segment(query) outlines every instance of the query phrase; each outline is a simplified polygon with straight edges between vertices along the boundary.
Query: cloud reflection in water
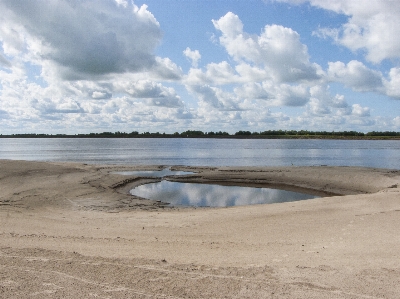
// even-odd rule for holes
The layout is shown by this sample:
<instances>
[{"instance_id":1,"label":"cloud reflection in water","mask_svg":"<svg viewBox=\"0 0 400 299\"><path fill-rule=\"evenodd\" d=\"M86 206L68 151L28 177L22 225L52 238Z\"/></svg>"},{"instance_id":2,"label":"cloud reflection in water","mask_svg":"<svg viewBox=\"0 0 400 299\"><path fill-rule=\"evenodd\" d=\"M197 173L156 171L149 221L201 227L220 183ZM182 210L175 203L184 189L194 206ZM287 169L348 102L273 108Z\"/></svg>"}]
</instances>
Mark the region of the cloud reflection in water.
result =
<instances>
[{"instance_id":1,"label":"cloud reflection in water","mask_svg":"<svg viewBox=\"0 0 400 299\"><path fill-rule=\"evenodd\" d=\"M193 172L179 171L173 171L168 168L162 170L142 171L127 171L115 172L116 174L127 175L131 175L143 177L161 177L173 175L184 175L193 174Z\"/></svg>"},{"instance_id":2,"label":"cloud reflection in water","mask_svg":"<svg viewBox=\"0 0 400 299\"><path fill-rule=\"evenodd\" d=\"M195 206L202 207L206 206L215 207L238 206L242 205L265 204L286 202L310 199L319 197L312 195L276 189L232 186L226 186L207 184L184 183L165 181L160 182L142 185L131 190L131 194L137 196L154 200L158 200L169 203L174 206L180 205L183 206Z\"/></svg>"}]
</instances>

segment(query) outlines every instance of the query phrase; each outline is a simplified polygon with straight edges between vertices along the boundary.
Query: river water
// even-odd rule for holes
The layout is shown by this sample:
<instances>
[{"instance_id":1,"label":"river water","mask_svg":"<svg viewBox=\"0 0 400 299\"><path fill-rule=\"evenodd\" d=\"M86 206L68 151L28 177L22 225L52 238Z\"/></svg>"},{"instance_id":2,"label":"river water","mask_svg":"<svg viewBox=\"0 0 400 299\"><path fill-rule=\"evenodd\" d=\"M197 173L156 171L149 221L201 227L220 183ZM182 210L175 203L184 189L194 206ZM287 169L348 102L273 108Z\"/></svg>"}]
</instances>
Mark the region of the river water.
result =
<instances>
[{"instance_id":1,"label":"river water","mask_svg":"<svg viewBox=\"0 0 400 299\"><path fill-rule=\"evenodd\" d=\"M400 140L303 140L249 139L198 139L178 138L174 139L152 138L134 138L130 139L104 138L93 139L87 138L46 138L42 139L0 138L0 159L47 161L63 161L89 163L135 165L173 165L206 166L313 166L321 165L338 166L359 166L396 169L400 169Z\"/></svg>"}]
</instances>

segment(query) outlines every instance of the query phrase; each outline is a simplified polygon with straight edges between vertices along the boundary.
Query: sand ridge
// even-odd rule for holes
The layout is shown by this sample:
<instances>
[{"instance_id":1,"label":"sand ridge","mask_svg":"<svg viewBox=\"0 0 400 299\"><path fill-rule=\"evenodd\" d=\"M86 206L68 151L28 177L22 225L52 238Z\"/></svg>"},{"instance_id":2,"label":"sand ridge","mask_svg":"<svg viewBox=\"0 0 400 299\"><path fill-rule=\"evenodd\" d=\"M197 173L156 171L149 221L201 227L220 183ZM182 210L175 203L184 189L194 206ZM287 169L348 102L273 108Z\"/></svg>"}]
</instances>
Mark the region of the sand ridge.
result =
<instances>
[{"instance_id":1,"label":"sand ridge","mask_svg":"<svg viewBox=\"0 0 400 299\"><path fill-rule=\"evenodd\" d=\"M51 163L1 160L0 168L0 298L265 298L398 298L400 294L400 171L387 169L372 169L349 167L193 167L177 166L173 168L197 172L183 180L195 182L248 185L279 186L289 189L303 188L329 194L329 197L298 202L225 208L169 208L160 203L131 197L127 192L132 185L147 182L140 178L115 175L116 171L161 169L160 165L146 166L91 165L69 163Z\"/></svg>"}]
</instances>

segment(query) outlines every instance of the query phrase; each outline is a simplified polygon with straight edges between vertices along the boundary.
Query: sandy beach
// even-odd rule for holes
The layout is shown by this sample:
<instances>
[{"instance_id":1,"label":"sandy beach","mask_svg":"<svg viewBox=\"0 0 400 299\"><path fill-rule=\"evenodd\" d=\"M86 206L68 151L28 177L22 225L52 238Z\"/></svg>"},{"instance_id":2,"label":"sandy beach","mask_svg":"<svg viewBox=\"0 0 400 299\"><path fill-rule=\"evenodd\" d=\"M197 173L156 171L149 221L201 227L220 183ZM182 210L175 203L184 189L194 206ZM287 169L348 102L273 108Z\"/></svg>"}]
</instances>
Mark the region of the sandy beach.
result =
<instances>
[{"instance_id":1,"label":"sandy beach","mask_svg":"<svg viewBox=\"0 0 400 299\"><path fill-rule=\"evenodd\" d=\"M223 208L185 208L169 207L162 203L133 197L128 193L132 187L152 180L114 174L118 171L163 169L163 166L125 166L35 162L0 160L0 298L356 298L400 298L400 170L347 167L192 167L176 166L171 169L192 171L196 173L183 178L171 177L170 180L231 185L276 187L295 191L304 190L324 197L304 201Z\"/></svg>"}]
</instances>

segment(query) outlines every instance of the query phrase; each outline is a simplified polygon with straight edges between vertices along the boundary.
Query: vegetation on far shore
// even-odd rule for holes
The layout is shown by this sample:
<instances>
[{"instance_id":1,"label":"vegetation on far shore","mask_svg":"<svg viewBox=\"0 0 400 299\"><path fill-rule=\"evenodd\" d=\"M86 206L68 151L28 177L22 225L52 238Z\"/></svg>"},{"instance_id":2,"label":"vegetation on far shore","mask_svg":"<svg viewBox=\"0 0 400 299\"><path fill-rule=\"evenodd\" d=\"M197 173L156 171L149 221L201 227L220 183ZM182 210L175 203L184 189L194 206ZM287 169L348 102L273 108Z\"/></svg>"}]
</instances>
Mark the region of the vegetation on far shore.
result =
<instances>
[{"instance_id":1,"label":"vegetation on far shore","mask_svg":"<svg viewBox=\"0 0 400 299\"><path fill-rule=\"evenodd\" d=\"M180 133L176 132L172 134L155 132L157 133L144 132L142 133L135 131L129 133L123 132L110 132L79 134L38 134L34 133L26 134L12 134L6 135L0 134L0 138L226 138L249 139L333 139L396 139L400 140L400 132L390 132L392 131L378 132L374 131L366 133L351 131L328 132L326 131L312 131L302 130L298 131L294 130L270 130L261 132L239 131L233 134L221 131L215 132L212 131L206 132L195 130L188 130Z\"/></svg>"}]
</instances>

